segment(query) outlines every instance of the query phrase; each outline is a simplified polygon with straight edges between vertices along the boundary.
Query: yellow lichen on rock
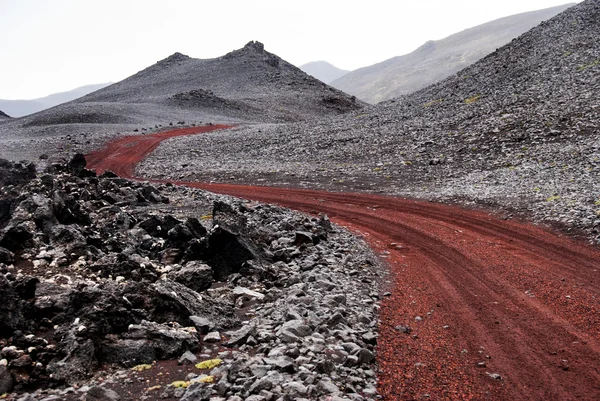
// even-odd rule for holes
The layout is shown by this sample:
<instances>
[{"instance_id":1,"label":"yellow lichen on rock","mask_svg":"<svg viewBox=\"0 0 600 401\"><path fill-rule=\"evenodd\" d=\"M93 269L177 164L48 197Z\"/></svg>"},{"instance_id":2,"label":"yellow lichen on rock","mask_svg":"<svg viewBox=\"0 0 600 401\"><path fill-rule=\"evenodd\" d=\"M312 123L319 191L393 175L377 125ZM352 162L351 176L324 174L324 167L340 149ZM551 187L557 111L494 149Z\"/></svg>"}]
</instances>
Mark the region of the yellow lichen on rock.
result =
<instances>
[{"instance_id":1,"label":"yellow lichen on rock","mask_svg":"<svg viewBox=\"0 0 600 401\"><path fill-rule=\"evenodd\" d=\"M140 372L142 371L151 369L153 365L147 364L142 364L132 367L131 370L132 370Z\"/></svg>"},{"instance_id":2,"label":"yellow lichen on rock","mask_svg":"<svg viewBox=\"0 0 600 401\"><path fill-rule=\"evenodd\" d=\"M197 380L198 382L205 383L214 383L215 379L214 376L206 376Z\"/></svg>"},{"instance_id":3,"label":"yellow lichen on rock","mask_svg":"<svg viewBox=\"0 0 600 401\"><path fill-rule=\"evenodd\" d=\"M219 359L212 359L210 360L206 360L195 365L196 368L201 369L211 369L221 364L223 360Z\"/></svg>"},{"instance_id":4,"label":"yellow lichen on rock","mask_svg":"<svg viewBox=\"0 0 600 401\"><path fill-rule=\"evenodd\" d=\"M180 388L188 388L190 384L190 382L188 381L176 381L170 384L171 387Z\"/></svg>"}]
</instances>

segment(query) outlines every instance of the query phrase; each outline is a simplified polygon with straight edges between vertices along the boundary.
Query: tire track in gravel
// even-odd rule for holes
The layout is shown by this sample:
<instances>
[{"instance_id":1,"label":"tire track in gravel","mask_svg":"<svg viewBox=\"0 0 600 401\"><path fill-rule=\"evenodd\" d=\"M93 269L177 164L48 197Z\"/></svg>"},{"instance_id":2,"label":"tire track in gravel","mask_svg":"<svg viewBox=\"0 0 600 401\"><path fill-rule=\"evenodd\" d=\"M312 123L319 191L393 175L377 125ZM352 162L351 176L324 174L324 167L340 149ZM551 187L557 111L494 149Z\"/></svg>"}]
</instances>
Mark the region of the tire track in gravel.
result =
<instances>
[{"instance_id":1,"label":"tire track in gravel","mask_svg":"<svg viewBox=\"0 0 600 401\"><path fill-rule=\"evenodd\" d=\"M274 203L309 213L327 213L335 222L361 234L389 265L392 274L391 295L382 300L378 348L379 390L386 400L416 399L563 400L600 399L600 252L594 248L531 225L501 220L484 213L434 203L358 193L334 193L312 190L188 182L175 183L259 201ZM157 134L117 139L104 149L87 156L89 168L100 170L111 169L121 176L132 178L134 167L164 139L174 136L195 134L228 126L190 128Z\"/></svg>"}]
</instances>

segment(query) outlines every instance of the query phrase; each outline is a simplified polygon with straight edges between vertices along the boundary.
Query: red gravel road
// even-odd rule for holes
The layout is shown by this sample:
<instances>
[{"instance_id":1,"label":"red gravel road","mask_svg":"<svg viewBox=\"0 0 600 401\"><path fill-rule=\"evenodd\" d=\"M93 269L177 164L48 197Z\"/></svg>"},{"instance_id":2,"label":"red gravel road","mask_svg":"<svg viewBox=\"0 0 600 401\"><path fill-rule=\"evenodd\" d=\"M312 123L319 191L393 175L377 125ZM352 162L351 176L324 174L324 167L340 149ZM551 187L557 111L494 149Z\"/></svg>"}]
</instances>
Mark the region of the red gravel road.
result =
<instances>
[{"instance_id":1,"label":"red gravel road","mask_svg":"<svg viewBox=\"0 0 600 401\"><path fill-rule=\"evenodd\" d=\"M382 300L380 334L378 345L379 390L386 400L440 399L461 400L600 400L600 252L593 248L534 226L499 219L484 213L433 203L373 195L221 184L177 183L255 200L274 203L310 213L325 212L336 222L360 233L389 265L392 274L389 289L392 294ZM151 137L161 140L171 136L197 133L225 127L214 126L193 128L152 135L119 139L102 150L88 155L89 168L100 170L110 169L130 178L134 165L155 148L158 142L139 142Z\"/></svg>"}]
</instances>

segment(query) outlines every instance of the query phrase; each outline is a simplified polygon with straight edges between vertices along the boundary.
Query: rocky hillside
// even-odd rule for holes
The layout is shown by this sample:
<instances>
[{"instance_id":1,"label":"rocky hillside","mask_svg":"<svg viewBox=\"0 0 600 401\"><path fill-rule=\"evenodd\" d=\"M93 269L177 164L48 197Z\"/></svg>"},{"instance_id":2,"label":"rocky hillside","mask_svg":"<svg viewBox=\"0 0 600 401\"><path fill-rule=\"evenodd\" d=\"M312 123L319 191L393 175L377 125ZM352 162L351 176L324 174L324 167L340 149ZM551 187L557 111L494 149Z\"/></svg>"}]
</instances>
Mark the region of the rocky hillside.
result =
<instances>
[{"instance_id":1,"label":"rocky hillside","mask_svg":"<svg viewBox=\"0 0 600 401\"><path fill-rule=\"evenodd\" d=\"M74 89L69 91L52 94L38 99L22 100L12 100L0 99L0 109L5 110L11 115L15 117L20 117L38 112L55 106L78 98L109 85L111 83L100 84L88 85Z\"/></svg>"},{"instance_id":2,"label":"rocky hillside","mask_svg":"<svg viewBox=\"0 0 600 401\"><path fill-rule=\"evenodd\" d=\"M11 118L11 117L2 111L0 109L0 121L7 120Z\"/></svg>"},{"instance_id":3,"label":"rocky hillside","mask_svg":"<svg viewBox=\"0 0 600 401\"><path fill-rule=\"evenodd\" d=\"M328 84L337 79L348 73L350 71L341 69L325 61L314 61L301 65L299 68L308 74L318 79L323 82Z\"/></svg>"},{"instance_id":4,"label":"rocky hillside","mask_svg":"<svg viewBox=\"0 0 600 401\"><path fill-rule=\"evenodd\" d=\"M216 395L234 400L270 393L273 398L300 399L351 394L354 400L370 399L376 393L373 369L378 293L373 289L380 272L365 244L331 224L325 216L315 218L279 208L188 189L126 181L109 173L98 177L86 168L83 155L76 155L67 165L52 165L45 173L36 177L35 166L0 160L0 289L0 394L12 393L8 399L19 400L23 392L31 393L26 400L118 399L133 399L130 394L143 394L146 400L175 399L204 400Z\"/></svg>"},{"instance_id":5,"label":"rocky hillside","mask_svg":"<svg viewBox=\"0 0 600 401\"><path fill-rule=\"evenodd\" d=\"M74 101L2 125L0 129L0 157L16 160L35 160L43 153L57 154L89 151L111 137L129 132L155 130L172 125L190 125L211 122L231 123L248 122L285 122L317 119L360 109L366 105L355 98L329 86L310 76L291 64L266 51L261 43L251 41L243 48L214 59L196 59L177 53L126 79Z\"/></svg>"},{"instance_id":6,"label":"rocky hillside","mask_svg":"<svg viewBox=\"0 0 600 401\"><path fill-rule=\"evenodd\" d=\"M596 0L587 0L545 22L480 61L443 81L415 93L357 112L316 124L308 123L244 129L199 137L173 140L160 146L157 152L140 167L140 173L163 177L228 180L232 173L249 181L318 186L347 190L366 190L426 198L499 205L505 209L520 211L540 220L583 229L600 242L600 191L597 183L600 172L600 45L600 3ZM227 160L215 155L228 154Z\"/></svg>"},{"instance_id":7,"label":"rocky hillside","mask_svg":"<svg viewBox=\"0 0 600 401\"><path fill-rule=\"evenodd\" d=\"M410 54L396 57L371 66L355 70L332 82L333 86L372 104L410 93L439 81L455 73L489 54L544 21L551 18L574 4L570 4L506 17L462 31L441 40L429 41Z\"/></svg>"}]
</instances>

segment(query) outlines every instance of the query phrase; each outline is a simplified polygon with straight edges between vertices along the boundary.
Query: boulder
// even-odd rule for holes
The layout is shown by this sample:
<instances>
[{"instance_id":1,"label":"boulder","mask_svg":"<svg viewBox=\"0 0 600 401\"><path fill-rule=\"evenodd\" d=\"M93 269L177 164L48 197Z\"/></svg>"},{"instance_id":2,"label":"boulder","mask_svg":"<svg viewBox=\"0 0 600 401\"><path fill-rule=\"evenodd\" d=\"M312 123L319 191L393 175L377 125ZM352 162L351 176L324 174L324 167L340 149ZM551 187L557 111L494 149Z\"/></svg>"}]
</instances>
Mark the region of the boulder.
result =
<instances>
[{"instance_id":1,"label":"boulder","mask_svg":"<svg viewBox=\"0 0 600 401\"><path fill-rule=\"evenodd\" d=\"M158 359L165 359L177 357L186 351L191 350L193 351L199 349L199 341L196 335L196 330L193 328L184 328L176 324L167 325L143 320L140 324L135 324L130 326L127 332L123 334L124 338L128 339L148 341L154 349L155 354Z\"/></svg>"},{"instance_id":2,"label":"boulder","mask_svg":"<svg viewBox=\"0 0 600 401\"><path fill-rule=\"evenodd\" d=\"M215 325L212 321L205 317L193 316L193 315L189 317L189 318L198 331L199 332L203 334L206 334L215 327Z\"/></svg>"},{"instance_id":3,"label":"boulder","mask_svg":"<svg viewBox=\"0 0 600 401\"><path fill-rule=\"evenodd\" d=\"M84 155L80 153L75 153L70 159L67 164L67 170L71 173L76 176L80 176L84 172L87 162Z\"/></svg>"},{"instance_id":4,"label":"boulder","mask_svg":"<svg viewBox=\"0 0 600 401\"><path fill-rule=\"evenodd\" d=\"M28 224L24 223L19 223L14 225L9 225L5 228L3 233L0 237L0 246L1 246L13 252L16 252L23 249L27 247L27 242L33 238L34 234L31 228Z\"/></svg>"},{"instance_id":5,"label":"boulder","mask_svg":"<svg viewBox=\"0 0 600 401\"><path fill-rule=\"evenodd\" d=\"M232 328L239 324L239 320L236 315L233 304L228 304L222 301L213 299L207 296L203 296L179 283L168 279L164 280L160 280L150 285L148 293L151 304L151 308L150 313L154 321L163 322L171 322L176 321L183 325L192 325L190 316L204 317L209 320L214 324L214 328L219 330Z\"/></svg>"},{"instance_id":6,"label":"boulder","mask_svg":"<svg viewBox=\"0 0 600 401\"><path fill-rule=\"evenodd\" d=\"M0 159L0 187L8 185L21 186L31 181L36 175L36 168L34 164L29 162L23 162L15 163L4 159Z\"/></svg>"},{"instance_id":7,"label":"boulder","mask_svg":"<svg viewBox=\"0 0 600 401\"><path fill-rule=\"evenodd\" d=\"M11 374L8 370L6 366L2 365L0 365L0 395L5 394L11 392L13 388L14 380Z\"/></svg>"},{"instance_id":8,"label":"boulder","mask_svg":"<svg viewBox=\"0 0 600 401\"><path fill-rule=\"evenodd\" d=\"M189 387L188 387L185 393L181 399L181 401L209 401L211 398L212 392L211 388L207 387L204 383L194 383Z\"/></svg>"},{"instance_id":9,"label":"boulder","mask_svg":"<svg viewBox=\"0 0 600 401\"><path fill-rule=\"evenodd\" d=\"M20 297L11 283L6 279L4 275L0 274L0 298L3 302L0 302L0 337L7 338L11 336L15 330L22 329L27 326L27 322L23 314L23 310L25 306L25 301Z\"/></svg>"},{"instance_id":10,"label":"boulder","mask_svg":"<svg viewBox=\"0 0 600 401\"><path fill-rule=\"evenodd\" d=\"M178 365L193 365L197 362L198 358L191 352L190 351L186 351L179 357L178 361Z\"/></svg>"},{"instance_id":11,"label":"boulder","mask_svg":"<svg viewBox=\"0 0 600 401\"><path fill-rule=\"evenodd\" d=\"M59 356L51 361L48 365L47 370L51 375L52 379L58 382L75 383L86 378L91 374L98 364L95 354L95 348L94 343L90 338L78 337L79 327L73 326L62 336L60 343L58 344Z\"/></svg>"},{"instance_id":12,"label":"boulder","mask_svg":"<svg viewBox=\"0 0 600 401\"><path fill-rule=\"evenodd\" d=\"M165 216L153 215L148 218L144 220L139 223L139 227L143 229L147 232L152 236L156 237L167 238L169 235L169 231L173 229L177 226L181 224L182 222L175 218L169 215Z\"/></svg>"},{"instance_id":13,"label":"boulder","mask_svg":"<svg viewBox=\"0 0 600 401\"><path fill-rule=\"evenodd\" d=\"M256 327L253 325L247 325L238 330L231 332L227 333L230 339L223 344L228 347L232 347L238 345L243 345L247 341L249 337L256 335Z\"/></svg>"},{"instance_id":14,"label":"boulder","mask_svg":"<svg viewBox=\"0 0 600 401\"><path fill-rule=\"evenodd\" d=\"M218 226L213 229L208 238L206 253L204 259L208 265L213 268L215 281L226 281L229 275L239 272L246 261L256 258L256 253L253 249L253 246L243 238L222 227Z\"/></svg>"},{"instance_id":15,"label":"boulder","mask_svg":"<svg viewBox=\"0 0 600 401\"><path fill-rule=\"evenodd\" d=\"M0 247L0 263L8 264L12 264L14 261L14 254L6 248Z\"/></svg>"},{"instance_id":16,"label":"boulder","mask_svg":"<svg viewBox=\"0 0 600 401\"><path fill-rule=\"evenodd\" d=\"M311 233L303 231L297 231L295 232L294 245L297 246L301 246L299 245L307 244L318 243L318 238L313 238L313 236Z\"/></svg>"},{"instance_id":17,"label":"boulder","mask_svg":"<svg viewBox=\"0 0 600 401\"><path fill-rule=\"evenodd\" d=\"M81 232L79 227L74 225L66 225L58 224L50 229L50 236L51 244L56 247L60 246L64 248L64 253L67 255L75 254L77 256L84 256L87 252L87 244L85 236Z\"/></svg>"},{"instance_id":18,"label":"boulder","mask_svg":"<svg viewBox=\"0 0 600 401\"><path fill-rule=\"evenodd\" d=\"M103 341L100 347L100 353L98 357L100 362L110 364L118 364L125 367L133 367L142 364L150 364L156 360L155 344L149 340L143 339L133 340L135 339L112 339Z\"/></svg>"},{"instance_id":19,"label":"boulder","mask_svg":"<svg viewBox=\"0 0 600 401\"><path fill-rule=\"evenodd\" d=\"M96 386L89 389L86 393L84 397L84 401L120 401L121 397L114 391L110 389L104 387Z\"/></svg>"},{"instance_id":20,"label":"boulder","mask_svg":"<svg viewBox=\"0 0 600 401\"><path fill-rule=\"evenodd\" d=\"M179 270L169 273L166 277L185 286L197 292L203 291L211 287L213 280L213 271L209 265L196 261L190 261Z\"/></svg>"}]
</instances>

